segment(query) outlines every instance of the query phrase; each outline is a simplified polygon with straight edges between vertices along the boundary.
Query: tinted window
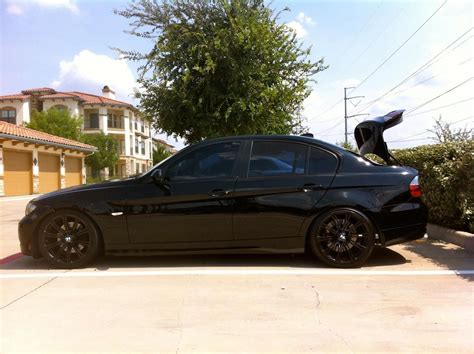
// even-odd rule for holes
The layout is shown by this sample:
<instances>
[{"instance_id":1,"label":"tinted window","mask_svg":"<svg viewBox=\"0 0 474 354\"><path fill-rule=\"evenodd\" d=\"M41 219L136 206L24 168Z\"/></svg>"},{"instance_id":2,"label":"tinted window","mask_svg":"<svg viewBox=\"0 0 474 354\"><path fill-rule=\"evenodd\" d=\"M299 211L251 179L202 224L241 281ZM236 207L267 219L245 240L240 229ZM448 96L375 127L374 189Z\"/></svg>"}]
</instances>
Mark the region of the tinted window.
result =
<instances>
[{"instance_id":1,"label":"tinted window","mask_svg":"<svg viewBox=\"0 0 474 354\"><path fill-rule=\"evenodd\" d=\"M335 173L337 165L337 158L333 155L325 151L312 147L310 150L310 154L308 170L308 174L322 174Z\"/></svg>"},{"instance_id":2,"label":"tinted window","mask_svg":"<svg viewBox=\"0 0 474 354\"><path fill-rule=\"evenodd\" d=\"M228 177L233 175L233 169L239 149L240 143L236 142L230 142L228 143L223 143L206 146L189 153L169 167L167 171L167 177L172 178L181 178L186 179L205 178Z\"/></svg>"},{"instance_id":3,"label":"tinted window","mask_svg":"<svg viewBox=\"0 0 474 354\"><path fill-rule=\"evenodd\" d=\"M295 174L304 174L305 170L306 155L307 151L307 145L288 142L254 142L253 144L249 167L249 176L271 176Z\"/></svg>"}]
</instances>

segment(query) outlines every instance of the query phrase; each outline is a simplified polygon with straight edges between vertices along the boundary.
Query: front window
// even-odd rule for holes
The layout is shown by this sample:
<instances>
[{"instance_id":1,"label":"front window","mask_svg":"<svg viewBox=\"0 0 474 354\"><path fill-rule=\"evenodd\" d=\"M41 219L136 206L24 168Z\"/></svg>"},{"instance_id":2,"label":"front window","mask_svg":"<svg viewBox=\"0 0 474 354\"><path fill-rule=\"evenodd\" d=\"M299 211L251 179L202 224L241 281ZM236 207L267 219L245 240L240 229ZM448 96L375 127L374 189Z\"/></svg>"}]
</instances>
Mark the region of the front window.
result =
<instances>
[{"instance_id":1,"label":"front window","mask_svg":"<svg viewBox=\"0 0 474 354\"><path fill-rule=\"evenodd\" d=\"M99 114L97 113L91 113L85 118L84 123L84 128L87 129L98 129L99 127Z\"/></svg>"},{"instance_id":2,"label":"front window","mask_svg":"<svg viewBox=\"0 0 474 354\"><path fill-rule=\"evenodd\" d=\"M305 167L307 150L307 146L303 144L288 142L283 142L259 141L253 143L248 175L249 177L266 176L275 176L301 174L305 174Z\"/></svg>"},{"instance_id":3,"label":"front window","mask_svg":"<svg viewBox=\"0 0 474 354\"><path fill-rule=\"evenodd\" d=\"M12 107L5 107L0 109L0 121L2 121L13 124L16 124L16 109Z\"/></svg>"},{"instance_id":4,"label":"front window","mask_svg":"<svg viewBox=\"0 0 474 354\"><path fill-rule=\"evenodd\" d=\"M240 142L229 142L210 145L197 149L181 158L168 168L166 176L171 179L193 179L222 178L233 176L233 172L235 163L240 146Z\"/></svg>"}]
</instances>

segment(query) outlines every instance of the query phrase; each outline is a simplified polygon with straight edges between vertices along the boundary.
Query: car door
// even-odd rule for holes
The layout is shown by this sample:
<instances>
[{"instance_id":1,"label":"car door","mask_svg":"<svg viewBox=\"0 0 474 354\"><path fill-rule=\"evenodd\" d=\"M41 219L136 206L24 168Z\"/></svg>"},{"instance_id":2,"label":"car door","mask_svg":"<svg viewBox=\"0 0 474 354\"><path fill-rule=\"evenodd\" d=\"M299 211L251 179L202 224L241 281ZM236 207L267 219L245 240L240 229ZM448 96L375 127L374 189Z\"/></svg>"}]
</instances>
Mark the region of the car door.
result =
<instances>
[{"instance_id":1,"label":"car door","mask_svg":"<svg viewBox=\"0 0 474 354\"><path fill-rule=\"evenodd\" d=\"M211 144L196 148L178 158L172 159L168 165L163 168L164 180L163 186L152 182L141 185L141 190L134 193L136 197L128 201L128 207L127 220L129 233L132 243L196 242L205 241L219 241L232 239L232 202L235 179L235 167L241 144L239 140Z\"/></svg>"},{"instance_id":2,"label":"car door","mask_svg":"<svg viewBox=\"0 0 474 354\"><path fill-rule=\"evenodd\" d=\"M237 179L234 191L235 204L234 221L234 238L238 240L251 240L292 237L299 237L299 231L304 219L322 197L330 186L334 177L339 160L335 154L304 143L293 141L284 141L254 140L247 152L249 161L246 175Z\"/></svg>"}]
</instances>

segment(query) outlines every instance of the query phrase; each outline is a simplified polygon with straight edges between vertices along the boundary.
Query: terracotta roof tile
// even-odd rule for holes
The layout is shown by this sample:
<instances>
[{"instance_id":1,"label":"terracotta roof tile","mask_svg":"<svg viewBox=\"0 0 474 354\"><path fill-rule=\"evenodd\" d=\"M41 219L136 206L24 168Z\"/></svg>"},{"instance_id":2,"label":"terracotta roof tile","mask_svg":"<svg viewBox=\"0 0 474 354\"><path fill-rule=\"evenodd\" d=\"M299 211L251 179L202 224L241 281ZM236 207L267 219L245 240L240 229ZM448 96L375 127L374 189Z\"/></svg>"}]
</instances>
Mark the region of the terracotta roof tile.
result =
<instances>
[{"instance_id":1,"label":"terracotta roof tile","mask_svg":"<svg viewBox=\"0 0 474 354\"><path fill-rule=\"evenodd\" d=\"M14 138L15 137L21 138L21 140L43 143L46 145L50 144L55 145L63 145L75 149L83 151L96 151L97 149L91 145L57 136L49 134L28 128L5 122L0 121L0 136L3 135Z\"/></svg>"},{"instance_id":2,"label":"terracotta roof tile","mask_svg":"<svg viewBox=\"0 0 474 354\"><path fill-rule=\"evenodd\" d=\"M54 89L46 87L41 87L43 88L33 88L20 91L23 93L40 92L48 92L55 93L56 91Z\"/></svg>"},{"instance_id":3,"label":"terracotta roof tile","mask_svg":"<svg viewBox=\"0 0 474 354\"><path fill-rule=\"evenodd\" d=\"M86 104L105 104L116 105L133 107L134 106L129 103L112 99L103 96L95 95L90 94L76 91L71 91L73 92L66 92L66 93L75 95L84 100Z\"/></svg>"},{"instance_id":4,"label":"terracotta roof tile","mask_svg":"<svg viewBox=\"0 0 474 354\"><path fill-rule=\"evenodd\" d=\"M84 101L79 97L71 93L62 92L58 92L56 93L47 95L43 95L39 98L42 99L63 99L68 98L80 101Z\"/></svg>"},{"instance_id":5,"label":"terracotta roof tile","mask_svg":"<svg viewBox=\"0 0 474 354\"><path fill-rule=\"evenodd\" d=\"M12 95L4 95L0 96L0 100L22 100L26 99L30 97L30 95L20 94L14 94Z\"/></svg>"}]
</instances>

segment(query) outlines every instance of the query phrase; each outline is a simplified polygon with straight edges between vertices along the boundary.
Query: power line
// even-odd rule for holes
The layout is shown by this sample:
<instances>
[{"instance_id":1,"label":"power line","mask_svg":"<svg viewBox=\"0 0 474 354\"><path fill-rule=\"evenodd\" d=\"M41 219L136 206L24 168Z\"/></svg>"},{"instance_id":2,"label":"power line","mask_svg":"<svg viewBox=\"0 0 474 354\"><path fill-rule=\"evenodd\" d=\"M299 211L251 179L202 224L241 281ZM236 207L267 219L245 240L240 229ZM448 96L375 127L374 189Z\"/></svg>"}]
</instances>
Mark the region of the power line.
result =
<instances>
[{"instance_id":1,"label":"power line","mask_svg":"<svg viewBox=\"0 0 474 354\"><path fill-rule=\"evenodd\" d=\"M474 97L472 97L462 100L449 104L441 106L425 111L407 115L406 117L411 117L427 113L441 109L449 107L463 103L474 99Z\"/></svg>"},{"instance_id":2,"label":"power line","mask_svg":"<svg viewBox=\"0 0 474 354\"><path fill-rule=\"evenodd\" d=\"M470 78L455 86L439 95L407 111L407 116L408 116L413 112L436 100L437 99L467 83L473 79L474 79L474 77L470 77Z\"/></svg>"},{"instance_id":3,"label":"power line","mask_svg":"<svg viewBox=\"0 0 474 354\"><path fill-rule=\"evenodd\" d=\"M367 77L362 80L352 92L353 93L354 92L368 80L382 67L401 49L423 28L441 9L447 2L447 0L445 0L442 4L419 28L414 32L391 54L380 64L376 68L376 69L371 72Z\"/></svg>"},{"instance_id":4,"label":"power line","mask_svg":"<svg viewBox=\"0 0 474 354\"><path fill-rule=\"evenodd\" d=\"M440 60L440 58L448 49L454 45L463 37L471 31L472 31L474 27L470 27L470 28L459 36L446 47L418 68L412 73L406 77L400 82L389 90L380 96L373 100L368 103L363 107L359 110L361 111L366 109L375 103L388 95L393 91L399 87L413 77L419 74ZM462 65L466 62L462 62L458 65ZM432 76L430 79L434 78L436 76ZM466 40L461 43L464 44ZM457 49L460 45L456 46ZM425 82L430 80L427 79ZM454 51L455 49L450 50Z\"/></svg>"}]
</instances>

